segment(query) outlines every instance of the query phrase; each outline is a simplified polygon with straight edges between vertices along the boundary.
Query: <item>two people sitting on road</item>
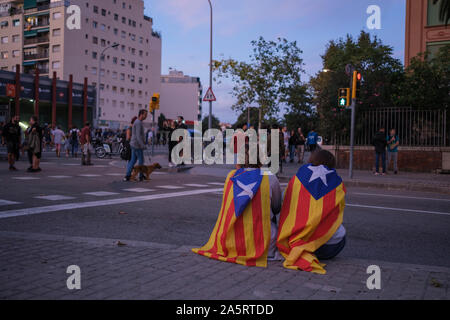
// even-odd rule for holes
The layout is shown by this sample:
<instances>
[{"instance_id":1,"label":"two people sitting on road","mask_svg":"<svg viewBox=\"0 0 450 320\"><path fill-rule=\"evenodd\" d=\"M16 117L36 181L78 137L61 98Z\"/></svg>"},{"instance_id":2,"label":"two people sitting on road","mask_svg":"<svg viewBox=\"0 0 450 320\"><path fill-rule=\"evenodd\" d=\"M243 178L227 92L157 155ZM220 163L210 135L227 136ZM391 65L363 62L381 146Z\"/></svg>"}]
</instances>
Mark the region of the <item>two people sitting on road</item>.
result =
<instances>
[{"instance_id":1,"label":"two people sitting on road","mask_svg":"<svg viewBox=\"0 0 450 320\"><path fill-rule=\"evenodd\" d=\"M290 269L296 269L323 274L325 273L324 265L317 259L332 259L345 247L345 229L342 225L346 191L342 181L335 169L335 158L330 152L323 150L313 153L308 164L301 167L295 176L291 178L282 200L281 188L277 177L262 170L260 165L249 165L248 149L246 146L245 165L239 166L228 174L224 187L222 204L218 218L209 240L202 248L194 248L193 252L217 260L251 266L267 267L267 260L280 260L285 257L284 266Z\"/></svg>"}]
</instances>

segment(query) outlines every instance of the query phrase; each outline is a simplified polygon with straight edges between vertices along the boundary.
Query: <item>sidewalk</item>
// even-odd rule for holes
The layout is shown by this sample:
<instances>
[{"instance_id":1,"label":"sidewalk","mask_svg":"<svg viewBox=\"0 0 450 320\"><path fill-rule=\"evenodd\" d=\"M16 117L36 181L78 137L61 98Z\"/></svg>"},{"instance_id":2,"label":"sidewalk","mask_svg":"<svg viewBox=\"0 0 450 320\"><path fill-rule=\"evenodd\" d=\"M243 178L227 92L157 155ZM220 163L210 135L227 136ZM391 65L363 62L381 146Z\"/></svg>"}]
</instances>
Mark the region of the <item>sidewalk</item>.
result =
<instances>
[{"instance_id":1,"label":"sidewalk","mask_svg":"<svg viewBox=\"0 0 450 320\"><path fill-rule=\"evenodd\" d=\"M350 299L450 299L450 268L414 265L342 258L329 261L326 276L284 269L280 262L270 262L268 268L252 268L208 259L190 252L193 245L180 247L169 245L120 239L122 246L117 245L118 239L97 239L11 232L0 232L0 299L180 299L184 300L199 299L262 299L266 300L287 299L295 300ZM78 265L81 270L81 290L67 290L66 280L70 275L66 273L67 266ZM381 290L369 290L365 284L369 276L366 272L369 265L378 265L381 269Z\"/></svg>"}]
</instances>

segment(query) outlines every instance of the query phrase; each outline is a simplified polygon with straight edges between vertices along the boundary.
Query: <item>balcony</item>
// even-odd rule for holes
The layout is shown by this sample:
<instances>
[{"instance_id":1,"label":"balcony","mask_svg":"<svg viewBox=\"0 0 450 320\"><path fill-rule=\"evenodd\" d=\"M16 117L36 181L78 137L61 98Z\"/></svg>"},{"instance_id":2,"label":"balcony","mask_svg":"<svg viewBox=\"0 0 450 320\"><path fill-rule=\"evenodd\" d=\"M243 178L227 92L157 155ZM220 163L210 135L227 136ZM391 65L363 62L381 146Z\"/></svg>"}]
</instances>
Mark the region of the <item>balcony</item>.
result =
<instances>
[{"instance_id":1,"label":"balcony","mask_svg":"<svg viewBox=\"0 0 450 320\"><path fill-rule=\"evenodd\" d=\"M49 42L49 37L36 37L34 38L25 38L24 41L24 45L29 45L36 44L45 43Z\"/></svg>"},{"instance_id":2,"label":"balcony","mask_svg":"<svg viewBox=\"0 0 450 320\"><path fill-rule=\"evenodd\" d=\"M49 57L49 53L47 52L43 53L31 54L24 54L24 61L31 60L48 59Z\"/></svg>"}]
</instances>

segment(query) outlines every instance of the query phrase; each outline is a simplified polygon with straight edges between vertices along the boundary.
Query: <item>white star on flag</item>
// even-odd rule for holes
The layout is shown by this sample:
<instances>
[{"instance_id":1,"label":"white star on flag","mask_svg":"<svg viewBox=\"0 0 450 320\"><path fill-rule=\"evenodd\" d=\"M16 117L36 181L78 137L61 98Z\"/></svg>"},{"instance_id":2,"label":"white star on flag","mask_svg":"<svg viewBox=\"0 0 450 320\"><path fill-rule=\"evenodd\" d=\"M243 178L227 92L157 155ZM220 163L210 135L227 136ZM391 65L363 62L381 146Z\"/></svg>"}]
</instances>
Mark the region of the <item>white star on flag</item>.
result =
<instances>
[{"instance_id":1,"label":"white star on flag","mask_svg":"<svg viewBox=\"0 0 450 320\"><path fill-rule=\"evenodd\" d=\"M252 199L254 195L252 191L252 189L256 184L256 182L248 185L246 185L237 180L237 185L243 190L239 195L238 193L237 197L247 196L251 199Z\"/></svg>"},{"instance_id":2,"label":"white star on flag","mask_svg":"<svg viewBox=\"0 0 450 320\"><path fill-rule=\"evenodd\" d=\"M318 166L310 166L307 168L313 172L309 181L310 182L311 182L319 178L320 178L325 185L328 186L327 183L326 175L333 172L332 170L328 170L322 165Z\"/></svg>"}]
</instances>

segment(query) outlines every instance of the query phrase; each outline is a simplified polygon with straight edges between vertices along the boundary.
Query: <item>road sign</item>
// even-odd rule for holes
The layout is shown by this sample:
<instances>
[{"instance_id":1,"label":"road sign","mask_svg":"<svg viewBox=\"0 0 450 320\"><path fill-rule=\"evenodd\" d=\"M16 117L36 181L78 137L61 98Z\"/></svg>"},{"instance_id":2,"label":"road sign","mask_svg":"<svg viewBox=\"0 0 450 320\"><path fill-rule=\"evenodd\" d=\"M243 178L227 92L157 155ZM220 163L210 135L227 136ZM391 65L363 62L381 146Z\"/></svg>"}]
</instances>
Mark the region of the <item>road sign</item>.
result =
<instances>
[{"instance_id":1,"label":"road sign","mask_svg":"<svg viewBox=\"0 0 450 320\"><path fill-rule=\"evenodd\" d=\"M13 84L7 84L6 87L6 95L7 97L11 97L14 98L16 94L15 85Z\"/></svg>"},{"instance_id":2,"label":"road sign","mask_svg":"<svg viewBox=\"0 0 450 320\"><path fill-rule=\"evenodd\" d=\"M213 92L211 86L206 93L205 98L204 96L203 101L208 102L212 102L217 101L215 96Z\"/></svg>"}]
</instances>

